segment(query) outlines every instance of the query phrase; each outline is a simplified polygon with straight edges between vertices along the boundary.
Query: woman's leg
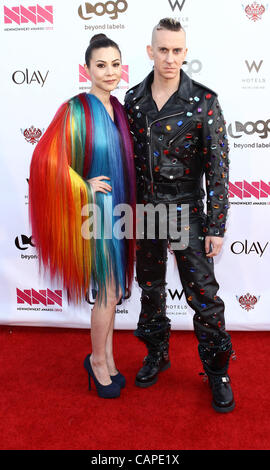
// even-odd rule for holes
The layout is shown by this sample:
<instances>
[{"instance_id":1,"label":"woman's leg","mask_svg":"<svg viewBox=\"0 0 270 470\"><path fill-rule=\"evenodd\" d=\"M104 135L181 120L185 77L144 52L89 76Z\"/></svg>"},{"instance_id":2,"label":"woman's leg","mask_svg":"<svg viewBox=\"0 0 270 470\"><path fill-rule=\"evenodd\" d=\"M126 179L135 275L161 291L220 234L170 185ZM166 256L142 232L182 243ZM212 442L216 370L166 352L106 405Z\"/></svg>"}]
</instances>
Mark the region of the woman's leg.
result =
<instances>
[{"instance_id":1,"label":"woman's leg","mask_svg":"<svg viewBox=\"0 0 270 470\"><path fill-rule=\"evenodd\" d=\"M113 337L114 325L115 317L115 313L114 311L109 329L107 337L106 346L106 358L108 370L111 376L116 375L118 372L114 361L113 348Z\"/></svg>"},{"instance_id":2,"label":"woman's leg","mask_svg":"<svg viewBox=\"0 0 270 470\"><path fill-rule=\"evenodd\" d=\"M101 384L106 385L111 383L110 375L115 375L115 369L112 351L114 318L116 305L120 299L115 296L115 289L113 281L110 285L107 285L107 300L106 305L103 299L100 305L97 298L92 311L91 324L91 339L92 345L91 364L97 379Z\"/></svg>"}]
</instances>

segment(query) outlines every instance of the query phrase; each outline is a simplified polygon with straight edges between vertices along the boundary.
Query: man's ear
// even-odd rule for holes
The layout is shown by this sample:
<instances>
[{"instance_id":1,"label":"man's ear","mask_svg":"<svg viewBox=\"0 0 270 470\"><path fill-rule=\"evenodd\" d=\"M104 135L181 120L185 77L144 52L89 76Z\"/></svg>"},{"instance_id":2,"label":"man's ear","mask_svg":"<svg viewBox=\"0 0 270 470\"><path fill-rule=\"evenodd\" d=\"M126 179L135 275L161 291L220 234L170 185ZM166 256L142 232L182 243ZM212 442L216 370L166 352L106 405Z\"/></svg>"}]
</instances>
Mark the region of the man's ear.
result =
<instances>
[{"instance_id":1,"label":"man's ear","mask_svg":"<svg viewBox=\"0 0 270 470\"><path fill-rule=\"evenodd\" d=\"M151 61L152 59L153 61L153 49L151 45L147 45L147 53Z\"/></svg>"}]
</instances>

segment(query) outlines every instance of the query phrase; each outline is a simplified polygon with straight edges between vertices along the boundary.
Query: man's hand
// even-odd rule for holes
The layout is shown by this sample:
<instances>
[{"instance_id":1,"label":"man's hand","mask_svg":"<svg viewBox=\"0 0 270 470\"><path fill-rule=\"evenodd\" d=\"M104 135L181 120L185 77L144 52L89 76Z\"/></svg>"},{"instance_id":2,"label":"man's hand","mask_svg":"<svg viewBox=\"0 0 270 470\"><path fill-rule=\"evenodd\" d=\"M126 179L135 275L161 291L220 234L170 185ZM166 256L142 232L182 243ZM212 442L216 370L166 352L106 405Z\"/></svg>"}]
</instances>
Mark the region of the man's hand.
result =
<instances>
[{"instance_id":1,"label":"man's hand","mask_svg":"<svg viewBox=\"0 0 270 470\"><path fill-rule=\"evenodd\" d=\"M206 256L210 258L211 257L213 257L219 254L221 250L223 243L223 239L222 237L212 236L206 236L205 239L205 246Z\"/></svg>"}]
</instances>

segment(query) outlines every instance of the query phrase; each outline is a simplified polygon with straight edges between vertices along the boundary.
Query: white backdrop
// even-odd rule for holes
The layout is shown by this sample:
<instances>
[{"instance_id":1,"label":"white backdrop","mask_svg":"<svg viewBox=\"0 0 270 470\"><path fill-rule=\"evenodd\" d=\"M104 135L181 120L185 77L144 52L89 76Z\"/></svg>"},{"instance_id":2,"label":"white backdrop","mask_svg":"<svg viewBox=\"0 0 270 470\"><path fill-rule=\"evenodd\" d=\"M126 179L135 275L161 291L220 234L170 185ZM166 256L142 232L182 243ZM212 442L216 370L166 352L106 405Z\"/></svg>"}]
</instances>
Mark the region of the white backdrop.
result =
<instances>
[{"instance_id":1,"label":"white backdrop","mask_svg":"<svg viewBox=\"0 0 270 470\"><path fill-rule=\"evenodd\" d=\"M76 327L89 328L91 306L86 302L76 309L67 305L61 286L51 284L48 279L39 276L37 259L28 221L28 185L29 167L34 146L48 125L61 103L73 95L89 90L90 83L83 71L85 50L92 35L103 31L118 43L122 51L124 68L123 77L115 93L122 103L126 90L141 81L153 67L146 54L146 45L150 42L152 27L163 17L170 16L180 20L187 32L188 64L183 68L191 77L217 91L227 122L231 150L230 191L231 205L223 251L215 260L216 276L220 286L219 294L225 302L227 328L233 330L270 330L269 255L269 206L270 200L269 155L270 146L269 77L269 50L270 9L267 3L231 0L140 0L91 2L54 0L0 1L1 125L0 130L1 180L1 218L0 239L1 245L0 324ZM168 285L167 310L174 329L192 329L193 312L188 306L184 297L173 255L169 254L167 279ZM140 308L140 289L135 281L131 298L117 307L116 329L133 329L136 325Z\"/></svg>"}]
</instances>

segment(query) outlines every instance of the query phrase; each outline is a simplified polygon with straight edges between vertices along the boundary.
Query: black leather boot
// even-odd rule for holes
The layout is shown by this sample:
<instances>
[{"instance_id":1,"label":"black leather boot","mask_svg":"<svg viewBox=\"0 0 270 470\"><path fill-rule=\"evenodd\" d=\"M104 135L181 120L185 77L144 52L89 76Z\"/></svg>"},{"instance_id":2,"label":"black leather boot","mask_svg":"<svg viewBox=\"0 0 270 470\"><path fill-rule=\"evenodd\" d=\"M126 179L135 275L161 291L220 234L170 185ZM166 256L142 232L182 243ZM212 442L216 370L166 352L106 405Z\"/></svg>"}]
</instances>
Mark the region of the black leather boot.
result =
<instances>
[{"instance_id":1,"label":"black leather boot","mask_svg":"<svg viewBox=\"0 0 270 470\"><path fill-rule=\"evenodd\" d=\"M216 412L227 413L233 410L235 406L234 398L230 382L230 378L227 373L228 371L229 361L232 354L232 344L228 343L217 348L208 348L200 344L198 345L199 354L203 364L204 370L207 376L210 387L212 391L212 405Z\"/></svg>"},{"instance_id":2,"label":"black leather boot","mask_svg":"<svg viewBox=\"0 0 270 470\"><path fill-rule=\"evenodd\" d=\"M142 388L146 388L156 383L158 379L158 374L163 371L167 370L171 366L168 352L169 346L169 337L170 333L163 334L161 339L160 334L151 336L147 340L139 336L135 331L135 335L139 337L146 345L148 349L148 355L144 358L143 367L139 371L136 377L135 385Z\"/></svg>"}]
</instances>

